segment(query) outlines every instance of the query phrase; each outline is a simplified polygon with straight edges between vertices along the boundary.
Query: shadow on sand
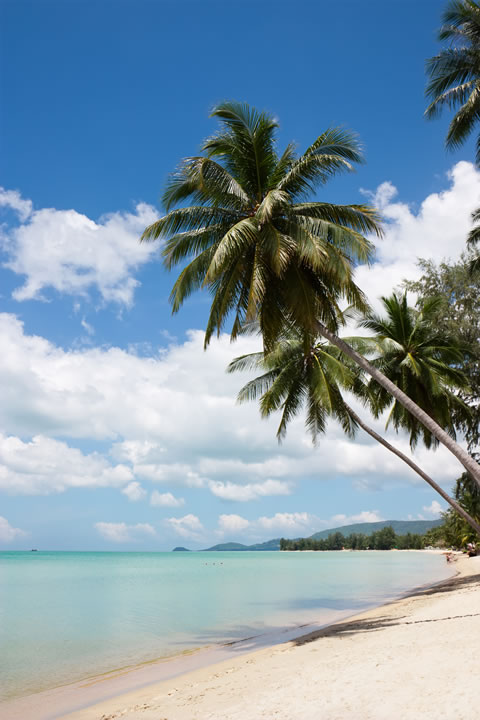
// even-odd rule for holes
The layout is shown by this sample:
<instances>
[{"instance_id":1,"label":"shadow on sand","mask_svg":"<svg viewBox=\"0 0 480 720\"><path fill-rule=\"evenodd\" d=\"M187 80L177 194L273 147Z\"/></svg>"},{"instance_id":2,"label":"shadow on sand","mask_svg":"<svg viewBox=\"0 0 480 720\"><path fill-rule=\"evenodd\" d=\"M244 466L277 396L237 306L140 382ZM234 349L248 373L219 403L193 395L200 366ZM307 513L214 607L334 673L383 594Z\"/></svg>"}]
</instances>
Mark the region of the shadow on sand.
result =
<instances>
[{"instance_id":1,"label":"shadow on sand","mask_svg":"<svg viewBox=\"0 0 480 720\"><path fill-rule=\"evenodd\" d=\"M397 625L404 625L440 622L466 617L479 616L480 612L467 614L460 613L449 617L434 619L428 619L412 621L406 620L406 616L393 617L386 615L380 615L376 617L363 620L356 620L340 622L298 638L293 641L298 646L311 642L323 637L346 637L354 634L377 631ZM423 590L421 589L412 592L404 597L419 598L455 592L461 589L474 588L480 586L480 574L470 576L450 579L435 586Z\"/></svg>"}]
</instances>

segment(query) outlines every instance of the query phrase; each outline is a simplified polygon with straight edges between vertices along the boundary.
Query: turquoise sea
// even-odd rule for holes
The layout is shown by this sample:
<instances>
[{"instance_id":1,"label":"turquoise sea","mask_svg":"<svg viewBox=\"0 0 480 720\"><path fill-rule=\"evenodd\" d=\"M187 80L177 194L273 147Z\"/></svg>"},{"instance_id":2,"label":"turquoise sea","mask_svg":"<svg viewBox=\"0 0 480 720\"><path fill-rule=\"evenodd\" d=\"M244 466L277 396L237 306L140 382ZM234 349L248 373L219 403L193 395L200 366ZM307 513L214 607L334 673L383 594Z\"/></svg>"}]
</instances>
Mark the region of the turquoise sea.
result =
<instances>
[{"instance_id":1,"label":"turquoise sea","mask_svg":"<svg viewBox=\"0 0 480 720\"><path fill-rule=\"evenodd\" d=\"M339 614L350 615L399 595L414 587L435 582L452 574L443 556L412 552L328 552L306 553L254 552L148 553L64 552L0 552L0 699L5 700L76 681L86 677L176 654L189 649L237 639L277 632L284 628L307 623L327 623L338 618Z\"/></svg>"}]
</instances>

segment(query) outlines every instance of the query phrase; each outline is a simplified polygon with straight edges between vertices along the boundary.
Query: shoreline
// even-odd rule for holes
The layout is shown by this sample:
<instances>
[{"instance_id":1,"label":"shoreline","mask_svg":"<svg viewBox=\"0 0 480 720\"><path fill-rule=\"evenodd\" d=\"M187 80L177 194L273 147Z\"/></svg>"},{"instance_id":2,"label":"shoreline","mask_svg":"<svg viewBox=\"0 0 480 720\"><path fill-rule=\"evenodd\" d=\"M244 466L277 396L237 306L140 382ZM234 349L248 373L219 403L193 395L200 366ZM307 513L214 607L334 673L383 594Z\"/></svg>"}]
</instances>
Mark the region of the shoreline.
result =
<instances>
[{"instance_id":1,"label":"shoreline","mask_svg":"<svg viewBox=\"0 0 480 720\"><path fill-rule=\"evenodd\" d=\"M225 665L234 666L244 663L254 663L264 653L284 652L280 648L298 647L308 640L348 622L355 622L366 616L450 582L468 573L468 558L461 557L452 566L452 576L436 583L414 588L394 598L387 599L380 605L374 605L362 612L338 611L337 616L324 623L305 624L287 628L273 635L268 633L221 645L191 650L176 656L153 661L137 666L123 668L78 682L9 701L0 704L0 710L5 720L49 720L55 718L68 718L72 720L100 720L103 716L114 719L117 705L122 704L121 708L143 706L141 717L146 719L146 699L164 691L174 686L176 694L179 687L187 685L190 678L209 674ZM137 718L136 714L122 713L122 717Z\"/></svg>"},{"instance_id":2,"label":"shoreline","mask_svg":"<svg viewBox=\"0 0 480 720\"><path fill-rule=\"evenodd\" d=\"M460 557L454 565L455 576L434 585L406 593L402 598L301 636L290 642L264 649L183 675L170 682L157 683L139 691L122 695L63 717L63 720L223 720L263 719L290 720L416 720L473 720L477 717L480 693L475 674L480 636L480 558Z\"/></svg>"}]
</instances>

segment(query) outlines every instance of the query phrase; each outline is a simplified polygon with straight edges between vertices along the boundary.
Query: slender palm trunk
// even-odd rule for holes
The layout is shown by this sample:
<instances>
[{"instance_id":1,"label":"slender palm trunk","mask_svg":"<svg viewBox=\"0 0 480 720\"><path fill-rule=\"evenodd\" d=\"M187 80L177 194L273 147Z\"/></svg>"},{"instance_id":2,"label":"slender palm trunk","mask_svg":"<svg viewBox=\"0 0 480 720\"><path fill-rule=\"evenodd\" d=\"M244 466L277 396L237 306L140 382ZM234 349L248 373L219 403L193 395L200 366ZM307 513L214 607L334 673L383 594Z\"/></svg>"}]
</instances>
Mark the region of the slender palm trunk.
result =
<instances>
[{"instance_id":1,"label":"slender palm trunk","mask_svg":"<svg viewBox=\"0 0 480 720\"><path fill-rule=\"evenodd\" d=\"M457 443L424 411L418 406L399 388L343 340L330 331L323 323L317 321L317 329L320 334L344 353L365 371L385 389L434 435L459 461L472 476L480 489L480 465Z\"/></svg>"},{"instance_id":2,"label":"slender palm trunk","mask_svg":"<svg viewBox=\"0 0 480 720\"><path fill-rule=\"evenodd\" d=\"M442 496L442 497L453 509L457 513L469 524L480 537L480 525L452 498L410 458L393 446L375 431L366 424L347 403L344 403L349 414L356 423L369 435L402 460L408 465L437 492Z\"/></svg>"}]
</instances>

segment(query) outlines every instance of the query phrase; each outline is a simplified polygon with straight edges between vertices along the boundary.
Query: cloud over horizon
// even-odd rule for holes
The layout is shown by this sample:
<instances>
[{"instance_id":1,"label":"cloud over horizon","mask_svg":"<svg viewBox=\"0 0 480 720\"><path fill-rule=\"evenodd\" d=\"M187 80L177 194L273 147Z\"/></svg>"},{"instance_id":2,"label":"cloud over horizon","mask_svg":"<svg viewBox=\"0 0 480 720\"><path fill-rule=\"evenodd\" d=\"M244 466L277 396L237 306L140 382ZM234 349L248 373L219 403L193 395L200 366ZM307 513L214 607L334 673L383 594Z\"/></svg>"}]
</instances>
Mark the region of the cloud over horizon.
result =
<instances>
[{"instance_id":1,"label":"cloud over horizon","mask_svg":"<svg viewBox=\"0 0 480 720\"><path fill-rule=\"evenodd\" d=\"M368 493L399 486L422 486L423 482L397 459L360 432L355 442L348 440L334 422L315 450L304 430L302 414L292 422L283 445L278 446L275 436L278 419L261 420L255 403L236 406L235 395L251 374L226 374L224 370L233 357L260 349L257 338L243 337L232 345L227 334L213 340L206 354L203 350L203 330L191 330L180 341L170 336L167 347L152 347L143 355L116 346L95 344L95 332L79 306L76 310L91 346L67 348L27 329L18 313L0 313L0 393L0 490L11 495L42 495L63 493L72 488L111 488L136 516L134 522L96 524L96 531L104 538L116 543L152 536L141 513L154 507L159 526L178 536L204 542L206 520L188 498L194 497L223 508L216 532L268 533L305 531L320 519L308 511L286 512L285 502L314 479L318 485L336 479L347 479L354 492ZM159 246L138 244L139 232L157 215L151 206L139 202L134 211L112 213L95 221L74 210L37 209L17 191L0 189L0 205L18 217L14 224L0 227L0 242L17 301L55 299L56 294L128 308L134 303L140 271L155 260ZM469 162L454 164L442 192L429 194L416 209L403 201L390 181L383 182L372 194L387 220L385 238L377 243L377 258L372 267L358 266L355 279L376 304L378 295L388 293L405 278L418 278L417 257L433 258L456 257L464 248L472 212L480 194L480 172ZM462 468L443 447L433 453L419 446L414 458L422 468L448 489ZM339 525L382 518L379 510L356 511L352 508L334 517ZM385 431L383 421L374 421L356 404L367 420L409 456L408 438ZM183 518L162 518L162 513L185 505ZM438 515L438 503L418 505L429 516ZM234 510L260 507L245 518ZM357 507L370 507L361 499Z\"/></svg>"}]
</instances>

